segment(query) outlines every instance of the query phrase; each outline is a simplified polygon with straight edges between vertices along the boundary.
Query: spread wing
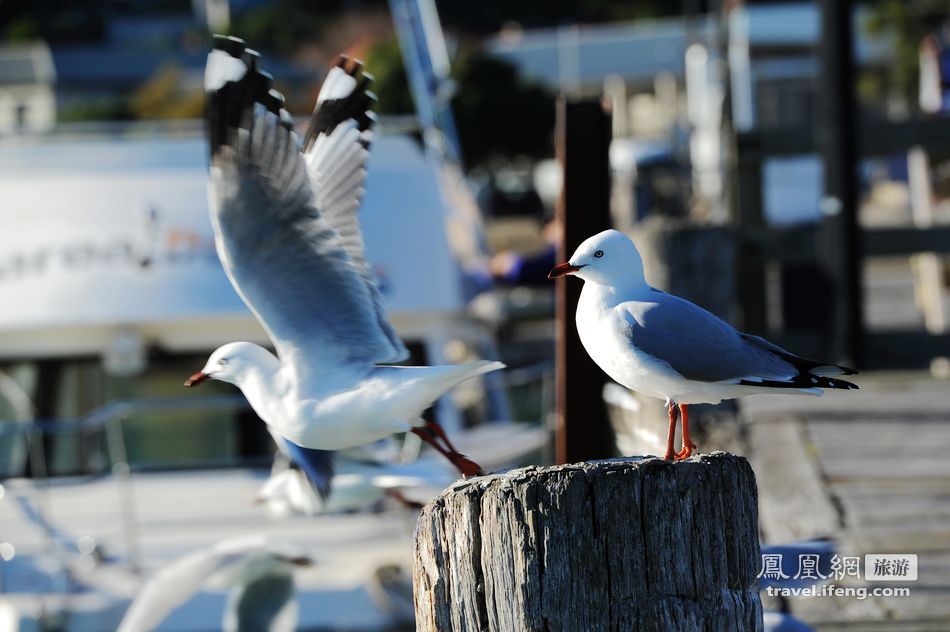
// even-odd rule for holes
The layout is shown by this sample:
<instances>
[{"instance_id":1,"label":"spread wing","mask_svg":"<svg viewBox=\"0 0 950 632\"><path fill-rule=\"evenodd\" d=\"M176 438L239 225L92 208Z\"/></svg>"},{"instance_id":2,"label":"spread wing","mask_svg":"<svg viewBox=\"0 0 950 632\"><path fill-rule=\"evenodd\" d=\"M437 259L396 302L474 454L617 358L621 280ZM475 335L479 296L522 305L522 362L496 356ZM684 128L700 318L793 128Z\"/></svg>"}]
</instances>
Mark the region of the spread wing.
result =
<instances>
[{"instance_id":1,"label":"spread wing","mask_svg":"<svg viewBox=\"0 0 950 632\"><path fill-rule=\"evenodd\" d=\"M363 237L357 214L363 197L369 148L373 138L374 116L370 109L377 98L367 89L373 78L367 73L362 72L362 64L358 61L351 62L342 55L337 65L330 70L319 93L304 141L304 153L317 206L340 237L340 245L347 251L360 275L371 289L375 301L381 301L376 276L366 259ZM393 335L394 342L401 347L401 341ZM405 357L409 354L402 347Z\"/></svg>"},{"instance_id":2,"label":"spread wing","mask_svg":"<svg viewBox=\"0 0 950 632\"><path fill-rule=\"evenodd\" d=\"M348 105L320 114L320 103L314 116L323 126L305 160L281 95L272 89L270 76L259 69L258 55L236 38L217 37L209 58L206 73L208 131L211 155L211 212L218 253L231 282L270 335L283 362L289 362L301 373L321 372L341 363L365 366L402 360L408 353L386 318L379 291L366 264L356 213L360 199L371 118L365 108L371 102L364 80L338 99L323 99L327 105L343 100Z\"/></svg>"}]
</instances>

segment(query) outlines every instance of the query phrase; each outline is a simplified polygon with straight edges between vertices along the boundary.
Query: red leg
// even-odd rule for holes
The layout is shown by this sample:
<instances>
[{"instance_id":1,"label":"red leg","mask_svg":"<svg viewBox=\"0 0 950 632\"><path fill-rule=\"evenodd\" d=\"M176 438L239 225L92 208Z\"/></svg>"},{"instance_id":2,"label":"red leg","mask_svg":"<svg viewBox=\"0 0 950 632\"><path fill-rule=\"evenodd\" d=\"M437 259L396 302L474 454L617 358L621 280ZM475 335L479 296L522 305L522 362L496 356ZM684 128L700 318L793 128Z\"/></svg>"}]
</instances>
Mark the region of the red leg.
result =
<instances>
[{"instance_id":1,"label":"red leg","mask_svg":"<svg viewBox=\"0 0 950 632\"><path fill-rule=\"evenodd\" d=\"M448 437L441 425L435 422L427 421L424 427L442 440L447 448L454 453L458 453L458 452Z\"/></svg>"},{"instance_id":2,"label":"red leg","mask_svg":"<svg viewBox=\"0 0 950 632\"><path fill-rule=\"evenodd\" d=\"M476 476L483 476L484 472L481 467L481 466L465 456L459 453L455 452L453 457L449 459L459 470L463 478L466 478Z\"/></svg>"},{"instance_id":3,"label":"red leg","mask_svg":"<svg viewBox=\"0 0 950 632\"><path fill-rule=\"evenodd\" d=\"M677 406L674 401L669 401L668 404L669 426L667 442L667 448L664 457L665 460L673 460L674 454L674 444L677 415Z\"/></svg>"},{"instance_id":4,"label":"red leg","mask_svg":"<svg viewBox=\"0 0 950 632\"><path fill-rule=\"evenodd\" d=\"M460 470L463 476L482 476L484 474L480 466L463 455L456 449L441 425L436 422L426 422L426 428L443 441L449 452L453 454L454 458L450 459Z\"/></svg>"},{"instance_id":5,"label":"red leg","mask_svg":"<svg viewBox=\"0 0 950 632\"><path fill-rule=\"evenodd\" d=\"M427 431L426 429L413 427L410 431L420 437L423 441L431 446L454 464L453 454L450 452L435 440L434 436Z\"/></svg>"},{"instance_id":6,"label":"red leg","mask_svg":"<svg viewBox=\"0 0 950 632\"><path fill-rule=\"evenodd\" d=\"M454 465L458 468L463 477L478 476L484 475L480 466L463 455L454 450L447 449L438 443L435 436L428 431L428 428L412 428L412 432L418 436L444 456Z\"/></svg>"},{"instance_id":7,"label":"red leg","mask_svg":"<svg viewBox=\"0 0 950 632\"><path fill-rule=\"evenodd\" d=\"M422 504L408 499L397 489L391 489L387 491L388 495L408 508L414 510L420 510L425 506Z\"/></svg>"},{"instance_id":8,"label":"red leg","mask_svg":"<svg viewBox=\"0 0 950 632\"><path fill-rule=\"evenodd\" d=\"M684 404L680 404L679 407L681 413L682 423L682 448L675 456L675 460L684 460L690 457L693 451L696 447L690 438L688 419L688 405Z\"/></svg>"}]
</instances>

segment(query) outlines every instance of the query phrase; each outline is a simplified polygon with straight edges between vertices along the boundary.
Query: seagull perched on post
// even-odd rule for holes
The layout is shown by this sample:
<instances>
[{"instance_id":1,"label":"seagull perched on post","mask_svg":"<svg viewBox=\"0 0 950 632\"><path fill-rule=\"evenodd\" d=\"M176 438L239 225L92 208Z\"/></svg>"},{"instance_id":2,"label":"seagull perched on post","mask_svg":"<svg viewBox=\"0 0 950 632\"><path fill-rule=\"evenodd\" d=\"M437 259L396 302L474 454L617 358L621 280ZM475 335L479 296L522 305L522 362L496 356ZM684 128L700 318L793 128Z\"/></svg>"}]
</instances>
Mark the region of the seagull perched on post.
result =
<instances>
[{"instance_id":1,"label":"seagull perched on post","mask_svg":"<svg viewBox=\"0 0 950 632\"><path fill-rule=\"evenodd\" d=\"M211 159L210 207L217 252L232 285L266 330L278 354L247 342L231 342L214 351L204 367L184 383L191 387L211 378L238 385L257 414L280 436L303 448L334 450L365 444L395 433L412 431L445 456L466 476L480 474L480 467L457 452L440 426L420 417L441 395L466 379L505 367L501 362L482 361L459 366L412 367L379 365L405 361L408 352L386 317L376 279L366 258L357 213L361 200L374 119L370 109L375 97L367 89L371 79L359 63L344 59L328 73L301 148L280 94L271 88L271 76L259 69L259 55L237 38L216 36L206 67L207 120Z\"/></svg>"},{"instance_id":2,"label":"seagull perched on post","mask_svg":"<svg viewBox=\"0 0 950 632\"><path fill-rule=\"evenodd\" d=\"M690 439L687 408L689 404L710 403L758 393L795 393L821 395L824 388L857 389L856 384L827 376L856 374L856 370L799 357L759 337L743 333L704 309L688 301L653 288L646 282L642 260L633 242L625 235L615 230L606 230L585 240L567 261L554 267L547 277L574 275L585 281L576 312L576 326L583 345L595 363L613 379L628 388L667 401L669 426L665 459L687 459L696 447ZM674 454L674 439L678 411L682 418L682 448Z\"/></svg>"}]
</instances>

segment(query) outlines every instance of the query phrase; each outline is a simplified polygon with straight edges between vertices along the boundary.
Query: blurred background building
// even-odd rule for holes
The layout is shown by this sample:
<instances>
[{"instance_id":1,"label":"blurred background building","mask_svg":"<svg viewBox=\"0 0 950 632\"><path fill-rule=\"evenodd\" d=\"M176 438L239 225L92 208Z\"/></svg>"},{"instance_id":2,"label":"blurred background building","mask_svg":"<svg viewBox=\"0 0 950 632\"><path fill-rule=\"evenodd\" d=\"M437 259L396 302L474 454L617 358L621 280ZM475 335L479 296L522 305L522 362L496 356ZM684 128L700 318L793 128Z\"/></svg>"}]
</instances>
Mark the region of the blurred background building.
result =
<instances>
[{"instance_id":1,"label":"blurred background building","mask_svg":"<svg viewBox=\"0 0 950 632\"><path fill-rule=\"evenodd\" d=\"M229 286L215 255L207 209L202 80L211 32L233 33L260 51L291 111L304 126L323 77L340 52L362 59L375 78L382 133L374 148L361 224L395 324L419 363L453 363L476 357L500 357L511 370L461 388L433 411L467 453L489 469L548 461L554 399L554 291L544 278L565 235L555 217L564 175L555 157L556 99L600 101L609 117L610 211L614 225L638 241L651 283L689 298L745 329L822 360L856 362L871 373L858 398L713 407L697 413L711 446L749 453L760 479L765 542L828 537L841 552L919 552L929 569L910 600L817 600L770 604L825 630L860 624L881 630L893 619L944 630L950 611L936 596L950 588L950 479L941 450L950 438L948 299L950 235L950 11L944 1L774 2L711 0L548 3L349 0L311 3L294 0L8 0L0 4L0 554L0 629L110 630L156 570L189 553L250 532L299 543L317 563L296 571L299 626L305 629L412 629L407 574L413 513L400 500L424 501L452 480L409 440L340 459L339 495L322 504L304 487L255 505L262 485L287 470L264 427L233 388L218 383L194 394L180 387L216 345L236 338L266 343L264 333ZM608 387L604 392L619 453L655 453L663 426L659 404ZM160 629L217 629L229 589L200 583Z\"/></svg>"}]
</instances>

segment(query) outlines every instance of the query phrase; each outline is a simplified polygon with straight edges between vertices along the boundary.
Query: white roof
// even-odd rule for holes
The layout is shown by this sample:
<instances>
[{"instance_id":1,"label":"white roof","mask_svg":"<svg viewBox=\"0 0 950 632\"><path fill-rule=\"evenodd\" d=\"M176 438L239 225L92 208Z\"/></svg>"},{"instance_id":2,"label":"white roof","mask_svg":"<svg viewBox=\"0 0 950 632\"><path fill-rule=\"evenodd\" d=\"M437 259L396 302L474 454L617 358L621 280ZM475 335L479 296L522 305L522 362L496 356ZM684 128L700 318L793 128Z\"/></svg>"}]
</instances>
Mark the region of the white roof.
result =
<instances>
[{"instance_id":1,"label":"white roof","mask_svg":"<svg viewBox=\"0 0 950 632\"><path fill-rule=\"evenodd\" d=\"M168 346L206 348L242 332L245 339L262 339L262 333L226 279L215 254L207 206L205 141L200 139L100 139L0 145L0 198L4 203L4 227L0 237L0 355L51 354L51 339L65 352L95 352L107 330L130 326ZM457 314L466 304L462 271L446 236L454 211L449 205L440 168L408 137L382 136L374 145L362 217L368 256L381 278L390 315L398 329L400 321L422 315Z\"/></svg>"}]
</instances>

